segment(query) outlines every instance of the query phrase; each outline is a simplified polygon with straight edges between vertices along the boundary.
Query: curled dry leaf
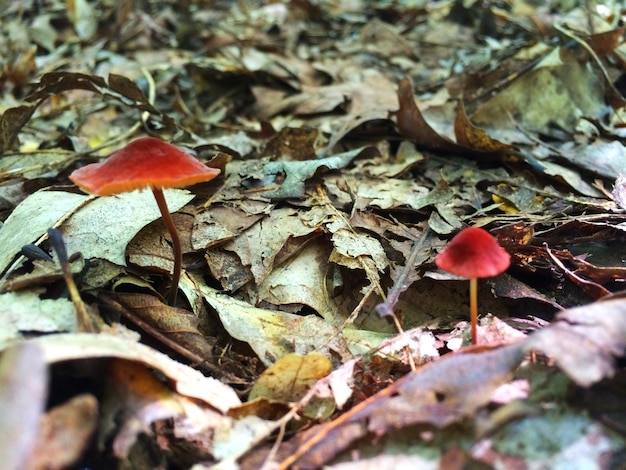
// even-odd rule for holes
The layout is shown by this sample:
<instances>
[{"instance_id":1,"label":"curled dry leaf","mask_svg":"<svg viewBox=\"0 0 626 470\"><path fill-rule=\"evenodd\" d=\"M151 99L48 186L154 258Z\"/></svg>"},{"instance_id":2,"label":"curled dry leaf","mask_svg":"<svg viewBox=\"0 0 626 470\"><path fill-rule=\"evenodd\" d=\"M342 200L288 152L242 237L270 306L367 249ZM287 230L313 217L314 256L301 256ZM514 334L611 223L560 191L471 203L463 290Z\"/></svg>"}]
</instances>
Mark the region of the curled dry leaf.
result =
<instances>
[{"instance_id":1,"label":"curled dry leaf","mask_svg":"<svg viewBox=\"0 0 626 470\"><path fill-rule=\"evenodd\" d=\"M278 468L285 469L295 464L302 468L312 468L329 462L356 441L370 434L379 435L420 423L428 423L442 428L471 415L494 399L494 392L509 380L526 352L533 350L542 352L554 359L563 372L580 385L587 386L613 374L615 366L614 358L623 354L626 347L626 300L610 300L568 310L559 314L555 323L535 333L526 339L500 348L484 352L474 350L448 355L408 375L355 407L334 421L313 428L282 447L278 454L284 459Z\"/></svg>"},{"instance_id":2,"label":"curled dry leaf","mask_svg":"<svg viewBox=\"0 0 626 470\"><path fill-rule=\"evenodd\" d=\"M47 394L47 379L46 366L41 348L37 345L32 343L23 343L9 348L3 352L0 364L0 460L2 468L11 469L22 468L35 444Z\"/></svg>"},{"instance_id":3,"label":"curled dry leaf","mask_svg":"<svg viewBox=\"0 0 626 470\"><path fill-rule=\"evenodd\" d=\"M345 360L351 359L352 355L349 349L352 345L335 326L314 315L304 316L258 308L219 292L205 285L201 290L205 299L216 311L224 327L232 337L247 342L265 365L270 366L278 359L292 352L303 354L315 350L329 356L333 354L338 354Z\"/></svg>"},{"instance_id":4,"label":"curled dry leaf","mask_svg":"<svg viewBox=\"0 0 626 470\"><path fill-rule=\"evenodd\" d=\"M99 405L98 400L91 394L82 394L48 411L43 417L40 423L38 440L35 449L31 454L28 463L28 470L59 468L69 468L76 463L90 443L93 432L97 429L99 415L98 410Z\"/></svg>"},{"instance_id":5,"label":"curled dry leaf","mask_svg":"<svg viewBox=\"0 0 626 470\"><path fill-rule=\"evenodd\" d=\"M626 347L626 300L618 299L599 302L563 311L557 317L557 321L550 326L531 335L525 343L525 349L539 351L555 360L559 368L580 386L588 386L604 378L612 375L615 369L615 357L623 355Z\"/></svg>"},{"instance_id":6,"label":"curled dry leaf","mask_svg":"<svg viewBox=\"0 0 626 470\"><path fill-rule=\"evenodd\" d=\"M115 358L141 362L150 367L159 371L173 382L175 390L182 395L200 400L222 412L226 412L230 408L241 403L235 391L218 380L203 376L199 371L173 360L166 355L147 346L125 338L106 334L60 334L47 336L27 341L35 343L42 349L46 362L53 363L77 359L98 358Z\"/></svg>"},{"instance_id":7,"label":"curled dry leaf","mask_svg":"<svg viewBox=\"0 0 626 470\"><path fill-rule=\"evenodd\" d=\"M303 398L311 388L318 380L328 376L332 369L332 364L324 355L316 352L311 352L304 356L297 354L289 354L283 357L263 372L254 385L249 396L249 401L258 398L267 398L287 402L295 402ZM303 411L304 415L311 418L318 418L327 417L334 411L333 400L326 397L318 397L305 404Z\"/></svg>"},{"instance_id":8,"label":"curled dry leaf","mask_svg":"<svg viewBox=\"0 0 626 470\"><path fill-rule=\"evenodd\" d=\"M525 353L520 342L507 346L478 354L468 353L451 354L408 375L355 407L334 421L315 427L282 447L283 459L279 468L286 469L297 462L298 468L316 468L329 461L357 440L371 433L380 436L390 431L421 423L428 423L441 428L470 415L490 401L493 393L499 386L509 380Z\"/></svg>"},{"instance_id":9,"label":"curled dry leaf","mask_svg":"<svg viewBox=\"0 0 626 470\"><path fill-rule=\"evenodd\" d=\"M147 431L154 422L168 419L181 418L187 422L187 427L191 427L198 433L217 425L223 425L220 421L229 420L212 410L200 407L197 402L174 392L143 365L133 361L115 360L110 363L107 373L109 378L108 389L103 408L108 411L111 422L116 419L121 421L112 444L114 454L118 457L127 457L128 453L135 442L139 433Z\"/></svg>"}]
</instances>

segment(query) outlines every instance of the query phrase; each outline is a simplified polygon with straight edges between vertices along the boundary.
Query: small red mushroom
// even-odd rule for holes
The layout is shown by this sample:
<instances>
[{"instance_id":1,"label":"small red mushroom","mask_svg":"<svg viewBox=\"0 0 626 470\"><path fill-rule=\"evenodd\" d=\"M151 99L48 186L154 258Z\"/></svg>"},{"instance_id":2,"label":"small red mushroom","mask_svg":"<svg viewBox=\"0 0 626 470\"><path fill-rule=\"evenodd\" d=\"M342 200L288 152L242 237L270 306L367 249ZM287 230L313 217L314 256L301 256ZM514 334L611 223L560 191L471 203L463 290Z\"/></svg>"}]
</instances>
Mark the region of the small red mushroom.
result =
<instances>
[{"instance_id":1,"label":"small red mushroom","mask_svg":"<svg viewBox=\"0 0 626 470\"><path fill-rule=\"evenodd\" d=\"M477 298L477 278L491 277L503 273L510 265L510 256L487 231L476 227L470 227L461 231L451 240L447 246L435 259L436 265L442 270L461 277L470 278L470 307L472 344L477 344L477 319L478 315Z\"/></svg>"},{"instance_id":2,"label":"small red mushroom","mask_svg":"<svg viewBox=\"0 0 626 470\"><path fill-rule=\"evenodd\" d=\"M182 266L182 250L180 238L174 224L161 188L182 187L211 180L219 174L221 170L208 167L179 148L153 137L144 137L133 141L123 148L113 153L105 161L87 165L74 171L68 178L83 189L99 196L107 196L139 189L150 188L154 195L165 225L172 239L172 246L174 257L174 269L172 277L172 285L169 296L169 305L175 305Z\"/></svg>"}]
</instances>

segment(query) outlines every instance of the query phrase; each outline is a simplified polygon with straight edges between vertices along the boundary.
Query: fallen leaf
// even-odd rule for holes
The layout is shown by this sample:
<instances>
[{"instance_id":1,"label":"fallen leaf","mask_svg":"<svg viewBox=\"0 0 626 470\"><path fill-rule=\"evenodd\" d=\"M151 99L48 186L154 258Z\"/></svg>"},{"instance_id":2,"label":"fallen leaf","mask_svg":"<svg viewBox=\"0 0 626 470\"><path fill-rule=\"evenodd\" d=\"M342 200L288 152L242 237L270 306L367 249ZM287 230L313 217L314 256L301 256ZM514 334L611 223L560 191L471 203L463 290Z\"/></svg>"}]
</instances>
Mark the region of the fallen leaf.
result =
<instances>
[{"instance_id":1,"label":"fallen leaf","mask_svg":"<svg viewBox=\"0 0 626 470\"><path fill-rule=\"evenodd\" d=\"M377 153L376 149L368 147L351 150L347 152L313 160L297 161L277 161L267 163L264 168L265 182L266 186L272 184L272 180L279 175L284 175L284 180L278 189L264 191L264 196L275 199L300 198L304 196L305 186L305 182L312 177L320 172L340 169L346 167L353 159L370 157Z\"/></svg>"},{"instance_id":2,"label":"fallen leaf","mask_svg":"<svg viewBox=\"0 0 626 470\"><path fill-rule=\"evenodd\" d=\"M0 460L4 468L11 469L23 468L35 446L40 424L47 398L48 388L47 368L42 349L37 344L31 343L21 343L5 350L0 359Z\"/></svg>"},{"instance_id":3,"label":"fallen leaf","mask_svg":"<svg viewBox=\"0 0 626 470\"><path fill-rule=\"evenodd\" d=\"M72 302L66 298L52 299L42 299L36 291L29 290L22 292L0 294L0 315L3 320L0 329L0 348L13 341L22 337L22 332L38 332L42 333L65 332L75 332L77 327L75 310Z\"/></svg>"},{"instance_id":4,"label":"fallen leaf","mask_svg":"<svg viewBox=\"0 0 626 470\"><path fill-rule=\"evenodd\" d=\"M124 77L114 74L109 74L108 81L99 76L81 73L65 72L51 72L43 75L35 85L35 89L27 98L30 102L35 102L39 105L52 96L74 90L86 90L107 97L113 98L126 106L149 112L153 118L157 118L165 130L173 131L176 127L173 118L157 110L143 94L136 84Z\"/></svg>"},{"instance_id":5,"label":"fallen leaf","mask_svg":"<svg viewBox=\"0 0 626 470\"><path fill-rule=\"evenodd\" d=\"M290 241L297 240L303 241L317 229L315 224L307 223L302 217L298 217L298 211L290 207L283 207L272 210L266 217L261 218L238 236L235 240L221 245L220 250L231 252L240 262L239 266L232 263L213 267L216 278L227 278L232 276L249 278L245 274L251 274L257 285L261 285L274 269L277 259ZM241 265L246 266L246 270L242 273Z\"/></svg>"},{"instance_id":6,"label":"fallen leaf","mask_svg":"<svg viewBox=\"0 0 626 470\"><path fill-rule=\"evenodd\" d=\"M127 260L130 265L138 266L149 270L167 274L172 272L174 265L174 256L172 250L171 237L161 219L157 219L146 226L128 243L126 250ZM184 256L192 252L191 242L189 237L194 221L193 216L183 213L174 213L171 217L177 229L181 240L181 249Z\"/></svg>"},{"instance_id":7,"label":"fallen leaf","mask_svg":"<svg viewBox=\"0 0 626 470\"><path fill-rule=\"evenodd\" d=\"M134 191L117 195L93 199L78 210L67 220L59 228L62 233L69 253L80 252L86 259L97 258L104 259L120 266L126 266L126 249L128 245L141 229L151 222L161 217L159 210L153 195L150 191ZM175 212L189 202L194 196L186 190L178 189L171 189L164 192L170 212Z\"/></svg>"},{"instance_id":8,"label":"fallen leaf","mask_svg":"<svg viewBox=\"0 0 626 470\"><path fill-rule=\"evenodd\" d=\"M326 376L330 373L332 366L330 362L323 354L312 352L304 356L294 353L284 356L264 371L257 380L250 391L249 400L253 400L259 397L264 397L289 402L298 401L316 381Z\"/></svg>"},{"instance_id":9,"label":"fallen leaf","mask_svg":"<svg viewBox=\"0 0 626 470\"><path fill-rule=\"evenodd\" d=\"M307 305L317 312L324 319L334 324L338 322L338 308L329 295L326 282L329 265L329 249L326 241L318 240L307 244L291 258L275 267L271 273L258 287L259 300L278 306L291 306L295 309L299 306Z\"/></svg>"},{"instance_id":10,"label":"fallen leaf","mask_svg":"<svg viewBox=\"0 0 626 470\"><path fill-rule=\"evenodd\" d=\"M34 242L44 235L50 227L54 225L67 214L74 210L87 199L87 196L58 191L51 191L41 190L31 195L15 208L4 224L0 233L0 244L3 248L0 252L0 272L5 272L15 257L21 250L23 246Z\"/></svg>"},{"instance_id":11,"label":"fallen leaf","mask_svg":"<svg viewBox=\"0 0 626 470\"><path fill-rule=\"evenodd\" d=\"M86 450L91 441L93 434L97 428L99 415L98 409L99 403L93 395L83 394L75 397L62 404L57 406L46 412L40 422L37 442L25 468L29 470L48 470L52 468L68 468L77 462Z\"/></svg>"},{"instance_id":12,"label":"fallen leaf","mask_svg":"<svg viewBox=\"0 0 626 470\"><path fill-rule=\"evenodd\" d=\"M615 370L615 358L623 355L626 348L626 300L617 300L598 301L592 304L574 308L559 313L554 323L530 336L525 345L526 351L535 350L552 358L563 372L579 385L587 387L603 378L612 376Z\"/></svg>"},{"instance_id":13,"label":"fallen leaf","mask_svg":"<svg viewBox=\"0 0 626 470\"><path fill-rule=\"evenodd\" d=\"M293 353L282 357L262 373L253 386L248 399L251 401L260 398L265 398L285 402L296 402L303 398L318 379L328 376L332 369L330 361L322 354L315 352L311 352L303 356ZM302 411L304 416L316 419L321 419L329 416L334 410L334 399L331 405L326 398L318 397L312 399L305 404Z\"/></svg>"},{"instance_id":14,"label":"fallen leaf","mask_svg":"<svg viewBox=\"0 0 626 470\"><path fill-rule=\"evenodd\" d=\"M379 436L393 430L421 423L429 423L441 428L474 413L489 402L494 391L512 377L513 372L522 359L524 353L520 342L507 346L480 353L463 352L445 356L439 360L409 374L353 408L332 422L317 426L296 438L294 442L284 445L284 449L290 456L281 461L278 468L285 469L295 465L300 468L310 468L322 466L354 442L371 433Z\"/></svg>"},{"instance_id":15,"label":"fallen leaf","mask_svg":"<svg viewBox=\"0 0 626 470\"><path fill-rule=\"evenodd\" d=\"M398 100L400 105L399 109L396 113L396 118L400 134L411 140L420 146L432 150L442 152L449 152L455 154L469 154L490 161L497 160L497 152L487 152L471 148L454 142L436 132L426 121L415 102L412 85L408 78L403 78L398 85Z\"/></svg>"},{"instance_id":16,"label":"fallen leaf","mask_svg":"<svg viewBox=\"0 0 626 470\"><path fill-rule=\"evenodd\" d=\"M230 408L241 403L234 390L216 379L202 375L199 371L173 360L166 355L136 341L125 338L102 333L98 334L80 333L50 335L26 341L37 344L42 349L46 363L54 363L78 359L99 358L117 358L140 362L159 371L171 380L176 391L182 395L200 400L220 411L225 412Z\"/></svg>"},{"instance_id":17,"label":"fallen leaf","mask_svg":"<svg viewBox=\"0 0 626 470\"><path fill-rule=\"evenodd\" d=\"M213 346L198 329L199 319L187 310L179 308L171 307L155 296L136 293L116 293L110 295L109 298L119 303L125 310L124 314L132 322L135 318L143 321L143 325L148 325L181 348L190 351L194 357L210 357L213 353Z\"/></svg>"},{"instance_id":18,"label":"fallen leaf","mask_svg":"<svg viewBox=\"0 0 626 470\"><path fill-rule=\"evenodd\" d=\"M487 132L472 123L466 113L464 102L461 100L458 105L457 112L454 124L455 135L458 143L477 150L492 152L517 152L518 149L513 146L503 143L489 136Z\"/></svg>"},{"instance_id":19,"label":"fallen leaf","mask_svg":"<svg viewBox=\"0 0 626 470\"><path fill-rule=\"evenodd\" d=\"M103 402L103 408L110 416L105 417L105 422L113 422L116 417L121 417L120 429L116 432L112 445L114 454L119 458L125 458L136 440L139 433L148 431L150 425L155 422L185 416L198 430L208 428L216 423L215 415L205 415L198 405L186 397L176 394L153 374L142 364L131 361L116 359L110 363L107 371L108 389Z\"/></svg>"},{"instance_id":20,"label":"fallen leaf","mask_svg":"<svg viewBox=\"0 0 626 470\"><path fill-rule=\"evenodd\" d=\"M586 61L579 58L574 50L566 47L559 47L553 49L540 60L531 71L525 73L479 107L472 117L474 123L481 126L501 128L509 122L511 128L515 123L525 129L548 134L555 124L563 129L573 129L580 116L597 116L604 112L604 81L598 78L598 74Z\"/></svg>"},{"instance_id":21,"label":"fallen leaf","mask_svg":"<svg viewBox=\"0 0 626 470\"><path fill-rule=\"evenodd\" d=\"M352 357L345 339L341 335L337 328L320 318L313 315L301 316L278 311L256 308L246 303L223 294L207 286L203 286L202 291L206 300L216 311L224 327L230 335L239 340L247 342L264 364L268 366L272 364L282 357L293 352L305 354L312 350L327 354L335 353L347 360Z\"/></svg>"},{"instance_id":22,"label":"fallen leaf","mask_svg":"<svg viewBox=\"0 0 626 470\"><path fill-rule=\"evenodd\" d=\"M5 110L0 117L0 155L14 149L18 143L18 135L24 125L29 121L36 109L36 105L24 105L11 108Z\"/></svg>"},{"instance_id":23,"label":"fallen leaf","mask_svg":"<svg viewBox=\"0 0 626 470\"><path fill-rule=\"evenodd\" d=\"M312 160L316 158L315 143L318 137L318 130L309 128L303 129L286 127L281 130L267 142L263 152L263 156L269 157L273 160L278 159L285 161L301 161Z\"/></svg>"}]
</instances>

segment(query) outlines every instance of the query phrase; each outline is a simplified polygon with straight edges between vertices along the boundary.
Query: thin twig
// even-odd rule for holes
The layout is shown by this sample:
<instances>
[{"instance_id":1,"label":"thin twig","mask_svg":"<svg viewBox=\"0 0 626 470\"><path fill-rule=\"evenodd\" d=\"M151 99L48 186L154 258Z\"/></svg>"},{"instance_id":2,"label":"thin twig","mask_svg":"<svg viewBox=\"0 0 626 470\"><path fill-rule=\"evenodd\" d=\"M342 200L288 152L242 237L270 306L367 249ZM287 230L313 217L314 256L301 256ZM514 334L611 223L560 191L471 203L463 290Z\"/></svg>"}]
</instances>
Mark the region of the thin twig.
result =
<instances>
[{"instance_id":1,"label":"thin twig","mask_svg":"<svg viewBox=\"0 0 626 470\"><path fill-rule=\"evenodd\" d=\"M57 255L59 263L61 267L64 279L76 311L77 326L79 331L93 333L98 332L98 328L87 311L87 308L81 297L78 289L74 281L70 263L68 259L66 247L61 234L57 229L52 228L48 230L48 237L51 244Z\"/></svg>"},{"instance_id":2,"label":"thin twig","mask_svg":"<svg viewBox=\"0 0 626 470\"><path fill-rule=\"evenodd\" d=\"M393 315L394 308L397 303L401 293L409 287L406 283L418 254L422 249L426 241L430 239L432 234L429 227L426 227L419 238L415 243L412 251L407 259L404 267L389 292L385 301L377 305L375 308L378 314L382 317Z\"/></svg>"}]
</instances>

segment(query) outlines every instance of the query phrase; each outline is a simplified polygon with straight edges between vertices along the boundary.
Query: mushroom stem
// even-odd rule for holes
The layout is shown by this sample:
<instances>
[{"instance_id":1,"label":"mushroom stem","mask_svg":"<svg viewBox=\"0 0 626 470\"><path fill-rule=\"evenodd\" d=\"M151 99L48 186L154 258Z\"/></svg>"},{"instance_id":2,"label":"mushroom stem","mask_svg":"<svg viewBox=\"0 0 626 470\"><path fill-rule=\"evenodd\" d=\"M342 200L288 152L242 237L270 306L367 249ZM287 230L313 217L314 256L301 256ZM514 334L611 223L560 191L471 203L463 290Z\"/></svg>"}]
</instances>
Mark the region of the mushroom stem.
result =
<instances>
[{"instance_id":1,"label":"mushroom stem","mask_svg":"<svg viewBox=\"0 0 626 470\"><path fill-rule=\"evenodd\" d=\"M172 280L171 289L168 296L168 302L170 306L174 306L176 302L179 280L180 280L182 265L182 248L180 238L168 208L162 189L154 187L151 188L162 216L163 221L172 239L172 246L174 258L174 268L172 276Z\"/></svg>"},{"instance_id":2,"label":"mushroom stem","mask_svg":"<svg viewBox=\"0 0 626 470\"><path fill-rule=\"evenodd\" d=\"M477 288L478 278L470 278L470 310L471 332L471 339L472 345L477 345L477 333L478 311Z\"/></svg>"}]
</instances>

